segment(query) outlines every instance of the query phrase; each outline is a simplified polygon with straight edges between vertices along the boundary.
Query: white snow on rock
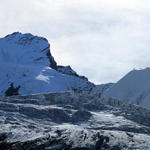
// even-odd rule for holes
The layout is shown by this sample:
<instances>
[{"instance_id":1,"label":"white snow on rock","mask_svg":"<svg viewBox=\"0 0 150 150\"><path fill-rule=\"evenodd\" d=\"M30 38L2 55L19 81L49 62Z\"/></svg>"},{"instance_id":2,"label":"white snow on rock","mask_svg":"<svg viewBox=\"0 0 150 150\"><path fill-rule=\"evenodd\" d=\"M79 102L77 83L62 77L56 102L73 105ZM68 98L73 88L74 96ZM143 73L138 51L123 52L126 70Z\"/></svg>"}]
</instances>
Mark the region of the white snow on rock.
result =
<instances>
[{"instance_id":1,"label":"white snow on rock","mask_svg":"<svg viewBox=\"0 0 150 150\"><path fill-rule=\"evenodd\" d=\"M80 76L69 66L58 66L51 54L50 49L50 45L45 38L35 36L31 34L24 34L16 32L0 39L0 122L0 148L5 150L10 149L36 149L55 150L68 149L73 150L84 149L88 150L93 149L117 150L136 149L150 149L149 140L150 142L150 111L139 106L126 103L127 102L134 103L150 109L150 83L150 68L142 70L135 70L130 72L121 80L114 84L95 85L89 82L84 76ZM9 95L12 91L16 94L21 94L16 96L4 97L5 95ZM107 99L102 97L103 95L106 97L113 97ZM122 101L116 100L121 99Z\"/></svg>"},{"instance_id":2,"label":"white snow on rock","mask_svg":"<svg viewBox=\"0 0 150 150\"><path fill-rule=\"evenodd\" d=\"M150 68L145 68L147 69L138 70L134 70L130 72L126 75L120 80L107 90L104 92L104 96L109 97L115 98L118 99L139 105L146 108L150 109Z\"/></svg>"},{"instance_id":3,"label":"white snow on rock","mask_svg":"<svg viewBox=\"0 0 150 150\"><path fill-rule=\"evenodd\" d=\"M0 63L6 63L28 65L37 65L50 66L50 63L47 54L49 50L50 46L48 42L45 38L34 36L31 34L22 34L18 32L16 32L14 33L9 35L5 37L0 39Z\"/></svg>"},{"instance_id":4,"label":"white snow on rock","mask_svg":"<svg viewBox=\"0 0 150 150\"><path fill-rule=\"evenodd\" d=\"M102 149L108 150L113 149L123 150L130 149L150 149L149 141L150 139L150 111L144 109L137 106L126 104L116 100L108 99L101 98L96 95L89 94L85 93L63 92L65 93L51 93L35 95L6 97L1 99L0 100L0 147L1 148L5 146L8 149L13 146L16 148L18 147L24 149L50 149L58 147L59 150L67 148L71 150L77 149L88 149L86 150L95 149L93 150Z\"/></svg>"},{"instance_id":5,"label":"white snow on rock","mask_svg":"<svg viewBox=\"0 0 150 150\"><path fill-rule=\"evenodd\" d=\"M0 92L0 96L5 96L5 93L12 83L13 83L14 88L20 87L18 91L19 94L32 94L39 93L69 91L75 89L80 90L84 89L89 91L94 85L87 80L79 77L79 76L71 74L70 76L67 71L67 67L65 68L65 72L61 73L61 71L57 70L57 65L54 59L51 55L50 50L50 45L46 39L42 37L35 36L31 34L24 34L17 32L9 35L5 37L0 39ZM69 66L69 72L71 69ZM72 70L73 74L75 72Z\"/></svg>"}]
</instances>

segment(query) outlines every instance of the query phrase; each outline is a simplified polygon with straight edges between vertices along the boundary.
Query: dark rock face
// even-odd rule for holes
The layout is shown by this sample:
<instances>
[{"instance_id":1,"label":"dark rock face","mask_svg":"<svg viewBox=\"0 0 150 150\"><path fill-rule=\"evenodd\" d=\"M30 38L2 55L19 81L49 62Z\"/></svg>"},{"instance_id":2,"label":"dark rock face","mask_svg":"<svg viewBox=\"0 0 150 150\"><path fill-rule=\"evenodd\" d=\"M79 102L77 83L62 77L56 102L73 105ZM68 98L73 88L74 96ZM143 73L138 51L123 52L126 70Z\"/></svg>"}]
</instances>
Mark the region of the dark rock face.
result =
<instances>
[{"instance_id":1,"label":"dark rock face","mask_svg":"<svg viewBox=\"0 0 150 150\"><path fill-rule=\"evenodd\" d=\"M52 108L54 109L49 109L49 115L51 119L55 122L68 122L70 119L69 115L63 110L61 109Z\"/></svg>"},{"instance_id":2,"label":"dark rock face","mask_svg":"<svg viewBox=\"0 0 150 150\"><path fill-rule=\"evenodd\" d=\"M47 55L48 58L50 62L50 67L53 69L57 70L57 64L53 56L51 55L50 50L49 50L46 55Z\"/></svg>"},{"instance_id":3,"label":"dark rock face","mask_svg":"<svg viewBox=\"0 0 150 150\"><path fill-rule=\"evenodd\" d=\"M62 66L58 65L56 70L64 74L73 75L78 76L76 72L69 66Z\"/></svg>"},{"instance_id":4,"label":"dark rock face","mask_svg":"<svg viewBox=\"0 0 150 150\"><path fill-rule=\"evenodd\" d=\"M19 86L15 88L13 84L14 83L11 83L9 88L6 90L5 95L6 96L19 95L19 93L18 92L21 86Z\"/></svg>"},{"instance_id":5,"label":"dark rock face","mask_svg":"<svg viewBox=\"0 0 150 150\"><path fill-rule=\"evenodd\" d=\"M109 143L109 137L101 135L98 133L97 132L98 138L98 139L95 146L95 150L108 149L110 148Z\"/></svg>"},{"instance_id":6,"label":"dark rock face","mask_svg":"<svg viewBox=\"0 0 150 150\"><path fill-rule=\"evenodd\" d=\"M0 141L4 141L7 137L7 133L1 133L0 136Z\"/></svg>"},{"instance_id":7,"label":"dark rock face","mask_svg":"<svg viewBox=\"0 0 150 150\"><path fill-rule=\"evenodd\" d=\"M81 122L89 120L92 115L90 112L86 111L83 111L79 110L73 114L71 119L72 121L72 122L76 123L77 122Z\"/></svg>"},{"instance_id":8,"label":"dark rock face","mask_svg":"<svg viewBox=\"0 0 150 150\"><path fill-rule=\"evenodd\" d=\"M88 80L85 76L81 76L76 73L70 66L62 66L58 65L56 69L57 71L62 73L65 74L71 75L81 78L81 79Z\"/></svg>"},{"instance_id":9,"label":"dark rock face","mask_svg":"<svg viewBox=\"0 0 150 150\"><path fill-rule=\"evenodd\" d=\"M109 141L109 137L101 135L99 135L99 132L95 134L92 136L96 138L94 144L90 146L84 147L72 146L70 142L70 145L64 138L60 139L61 135L60 136L59 134L57 138L50 137L38 138L33 140L22 142L12 142L0 141L0 149L3 150L121 150L123 147L118 146L120 145L110 146ZM58 130L57 132L62 132ZM82 138L82 133L81 136ZM84 135L84 132L83 133Z\"/></svg>"}]
</instances>

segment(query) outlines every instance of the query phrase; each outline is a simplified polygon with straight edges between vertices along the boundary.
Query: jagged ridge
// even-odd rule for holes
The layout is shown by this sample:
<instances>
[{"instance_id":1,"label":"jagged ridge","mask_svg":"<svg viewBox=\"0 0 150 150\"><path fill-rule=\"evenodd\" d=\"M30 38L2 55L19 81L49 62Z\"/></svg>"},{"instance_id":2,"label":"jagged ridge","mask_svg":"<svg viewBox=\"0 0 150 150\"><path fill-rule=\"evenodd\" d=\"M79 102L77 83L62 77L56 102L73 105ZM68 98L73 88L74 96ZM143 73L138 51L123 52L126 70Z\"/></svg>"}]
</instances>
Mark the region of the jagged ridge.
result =
<instances>
[{"instance_id":1,"label":"jagged ridge","mask_svg":"<svg viewBox=\"0 0 150 150\"><path fill-rule=\"evenodd\" d=\"M94 86L94 84L90 83L86 77L80 76L69 66L58 66L54 58L51 54L50 45L46 39L42 37L35 36L29 33L25 34L20 33L16 32L5 37L0 39L0 70L1 68L0 77L0 84L4 86L0 86L0 96L18 94L31 94L35 93L56 92L60 91L79 90L77 91L83 90L90 91ZM17 93L15 89L18 89Z\"/></svg>"}]
</instances>

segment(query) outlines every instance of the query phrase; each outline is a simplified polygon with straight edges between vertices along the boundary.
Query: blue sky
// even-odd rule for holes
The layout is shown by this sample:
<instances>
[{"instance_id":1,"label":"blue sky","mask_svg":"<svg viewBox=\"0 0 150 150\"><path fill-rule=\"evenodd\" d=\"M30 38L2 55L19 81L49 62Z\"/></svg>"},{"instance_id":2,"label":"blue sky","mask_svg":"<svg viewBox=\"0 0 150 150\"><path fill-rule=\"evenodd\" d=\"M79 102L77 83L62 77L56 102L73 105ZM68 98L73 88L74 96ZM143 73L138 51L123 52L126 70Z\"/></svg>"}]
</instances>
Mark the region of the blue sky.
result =
<instances>
[{"instance_id":1,"label":"blue sky","mask_svg":"<svg viewBox=\"0 0 150 150\"><path fill-rule=\"evenodd\" d=\"M128 72L134 68L138 69L146 67L150 67L150 2L147 0L11 0L2 0L0 7L0 36L2 37L13 32L18 31L25 33L26 32L46 37L49 41L51 45L51 52L59 64L66 65L71 65L79 74L87 76L89 80L98 83L115 82Z\"/></svg>"}]
</instances>

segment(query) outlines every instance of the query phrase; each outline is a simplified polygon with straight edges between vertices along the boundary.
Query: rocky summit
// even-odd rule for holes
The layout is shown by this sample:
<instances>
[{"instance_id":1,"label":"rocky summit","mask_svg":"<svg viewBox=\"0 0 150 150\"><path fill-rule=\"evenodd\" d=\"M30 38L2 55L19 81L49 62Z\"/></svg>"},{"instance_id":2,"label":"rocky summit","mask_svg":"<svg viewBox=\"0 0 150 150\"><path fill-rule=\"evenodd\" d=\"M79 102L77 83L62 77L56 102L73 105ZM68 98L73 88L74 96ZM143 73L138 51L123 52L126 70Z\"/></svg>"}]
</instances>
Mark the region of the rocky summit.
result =
<instances>
[{"instance_id":1,"label":"rocky summit","mask_svg":"<svg viewBox=\"0 0 150 150\"><path fill-rule=\"evenodd\" d=\"M88 79L82 76L80 76L69 66L61 66L57 64L54 58L51 54L50 45L46 39L42 37L35 36L31 34L24 34L17 32L9 35L5 37L0 39L0 71L1 69L0 76L0 85L4 85L0 87L0 96L8 96L20 94L26 94L24 95L39 93L54 92L58 92L76 90L80 91L81 90L85 90L90 91L94 86L94 84L88 81Z\"/></svg>"}]
</instances>

